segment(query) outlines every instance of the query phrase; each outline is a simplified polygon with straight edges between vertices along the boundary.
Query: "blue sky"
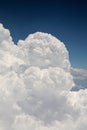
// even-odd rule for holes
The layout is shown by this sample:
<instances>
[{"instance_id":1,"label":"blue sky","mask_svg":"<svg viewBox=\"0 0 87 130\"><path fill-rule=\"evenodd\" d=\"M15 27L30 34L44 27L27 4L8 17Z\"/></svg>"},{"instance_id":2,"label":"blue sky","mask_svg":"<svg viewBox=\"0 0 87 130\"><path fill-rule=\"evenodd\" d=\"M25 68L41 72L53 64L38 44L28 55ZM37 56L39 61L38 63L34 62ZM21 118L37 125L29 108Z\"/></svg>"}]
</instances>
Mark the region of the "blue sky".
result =
<instances>
[{"instance_id":1,"label":"blue sky","mask_svg":"<svg viewBox=\"0 0 87 130\"><path fill-rule=\"evenodd\" d=\"M87 24L87 4L84 0L80 1L82 0L53 0L29 0L13 1L7 0L9 1L1 1L0 4L0 22L4 24L4 26L10 30L15 43L20 39L24 39L28 36L26 35L33 33L37 31L46 32L53 34L55 36L63 42L64 42L66 46L69 51L70 55L70 60L73 67L83 68L87 69Z\"/></svg>"}]
</instances>

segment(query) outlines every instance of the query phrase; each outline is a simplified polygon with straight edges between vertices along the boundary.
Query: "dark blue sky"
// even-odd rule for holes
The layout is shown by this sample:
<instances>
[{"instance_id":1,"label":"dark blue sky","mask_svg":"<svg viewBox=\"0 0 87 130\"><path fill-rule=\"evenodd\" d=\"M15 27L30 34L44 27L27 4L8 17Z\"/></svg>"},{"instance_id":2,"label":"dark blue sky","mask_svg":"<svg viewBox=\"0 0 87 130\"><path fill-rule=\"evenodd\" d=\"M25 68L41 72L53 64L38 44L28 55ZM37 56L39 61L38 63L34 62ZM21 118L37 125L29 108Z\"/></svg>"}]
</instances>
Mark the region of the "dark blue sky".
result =
<instances>
[{"instance_id":1,"label":"dark blue sky","mask_svg":"<svg viewBox=\"0 0 87 130\"><path fill-rule=\"evenodd\" d=\"M65 43L66 46L69 51L70 55L70 60L73 67L85 68L87 69L87 24L87 5L86 1L82 0L83 1L79 0L21 0L17 1L9 0L2 0L4 1L0 1L0 22L4 24L5 27L9 29L13 38L15 42L15 44L18 40L19 39L24 39L26 38L28 34L36 32L36 31L47 32L52 34Z\"/></svg>"}]
</instances>

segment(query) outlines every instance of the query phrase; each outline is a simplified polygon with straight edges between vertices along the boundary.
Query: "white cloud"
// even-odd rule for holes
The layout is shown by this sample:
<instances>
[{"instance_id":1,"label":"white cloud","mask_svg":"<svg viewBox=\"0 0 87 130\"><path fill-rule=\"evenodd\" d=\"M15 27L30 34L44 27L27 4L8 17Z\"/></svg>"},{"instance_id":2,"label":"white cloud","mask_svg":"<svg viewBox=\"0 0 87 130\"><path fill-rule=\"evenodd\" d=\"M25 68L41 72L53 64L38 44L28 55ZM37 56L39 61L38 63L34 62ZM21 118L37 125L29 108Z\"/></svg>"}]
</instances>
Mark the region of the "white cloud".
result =
<instances>
[{"instance_id":1,"label":"white cloud","mask_svg":"<svg viewBox=\"0 0 87 130\"><path fill-rule=\"evenodd\" d=\"M71 68L71 71L74 76L75 80L76 79L82 80L87 78L87 70L83 69L73 68Z\"/></svg>"},{"instance_id":2,"label":"white cloud","mask_svg":"<svg viewBox=\"0 0 87 130\"><path fill-rule=\"evenodd\" d=\"M87 90L71 91L71 89L74 85L73 77L70 72L70 65L68 52L64 44L50 34L37 32L37 33L29 35L24 41L20 40L17 45L18 46L14 45L9 31L0 24L0 39L1 37L0 46L0 101L0 130L20 130L18 129L25 130L69 130L67 129L74 130L86 130L87 128L86 122L87 118Z\"/></svg>"},{"instance_id":3,"label":"white cloud","mask_svg":"<svg viewBox=\"0 0 87 130\"><path fill-rule=\"evenodd\" d=\"M73 68L71 68L71 73L72 73L75 84L76 84L74 88L73 87L74 90L85 89L87 88L87 70L83 69Z\"/></svg>"},{"instance_id":4,"label":"white cloud","mask_svg":"<svg viewBox=\"0 0 87 130\"><path fill-rule=\"evenodd\" d=\"M0 24L0 44L5 41L8 41L10 45L10 42L12 42L12 36L11 38L9 30L4 28L2 24Z\"/></svg>"}]
</instances>

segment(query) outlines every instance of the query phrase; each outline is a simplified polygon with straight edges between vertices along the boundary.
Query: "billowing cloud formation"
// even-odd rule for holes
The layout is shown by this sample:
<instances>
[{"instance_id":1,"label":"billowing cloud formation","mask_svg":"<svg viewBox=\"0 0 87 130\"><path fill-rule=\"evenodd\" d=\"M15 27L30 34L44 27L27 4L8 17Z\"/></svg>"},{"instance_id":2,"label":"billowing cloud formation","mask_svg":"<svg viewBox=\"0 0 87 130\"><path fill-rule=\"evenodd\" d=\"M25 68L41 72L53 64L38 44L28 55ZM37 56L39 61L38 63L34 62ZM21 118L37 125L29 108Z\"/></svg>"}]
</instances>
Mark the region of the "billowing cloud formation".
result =
<instances>
[{"instance_id":1,"label":"billowing cloud formation","mask_svg":"<svg viewBox=\"0 0 87 130\"><path fill-rule=\"evenodd\" d=\"M73 78L70 72L70 64L69 59L68 52L64 44L50 34L37 32L37 33L29 35L24 41L20 40L17 45L14 44L10 35L9 31L0 24L0 130L70 130L87 130L87 124L86 122L87 118L87 90L71 91L71 90L74 85Z\"/></svg>"}]
</instances>

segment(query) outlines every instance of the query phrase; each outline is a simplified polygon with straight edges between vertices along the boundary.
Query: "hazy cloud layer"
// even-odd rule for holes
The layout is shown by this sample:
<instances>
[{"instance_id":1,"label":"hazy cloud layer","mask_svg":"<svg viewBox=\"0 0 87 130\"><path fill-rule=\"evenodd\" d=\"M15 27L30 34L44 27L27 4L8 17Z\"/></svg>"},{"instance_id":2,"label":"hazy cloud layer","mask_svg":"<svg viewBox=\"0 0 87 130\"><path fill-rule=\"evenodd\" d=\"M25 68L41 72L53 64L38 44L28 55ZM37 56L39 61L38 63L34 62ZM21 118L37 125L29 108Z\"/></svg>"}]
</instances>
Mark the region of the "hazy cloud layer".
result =
<instances>
[{"instance_id":1,"label":"hazy cloud layer","mask_svg":"<svg viewBox=\"0 0 87 130\"><path fill-rule=\"evenodd\" d=\"M86 89L87 87L87 70L83 69L71 68L71 73L72 73L75 84L75 87L72 89L75 90Z\"/></svg>"},{"instance_id":2,"label":"hazy cloud layer","mask_svg":"<svg viewBox=\"0 0 87 130\"><path fill-rule=\"evenodd\" d=\"M8 30L4 28L2 24L0 24L0 130L86 130L87 128L87 90L71 91L71 90L75 85L72 76L70 72L71 69L68 52L64 44L50 34L37 32L37 33L29 35L24 41L20 40L19 41L16 47L13 42Z\"/></svg>"}]
</instances>

